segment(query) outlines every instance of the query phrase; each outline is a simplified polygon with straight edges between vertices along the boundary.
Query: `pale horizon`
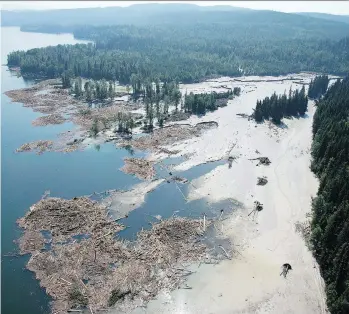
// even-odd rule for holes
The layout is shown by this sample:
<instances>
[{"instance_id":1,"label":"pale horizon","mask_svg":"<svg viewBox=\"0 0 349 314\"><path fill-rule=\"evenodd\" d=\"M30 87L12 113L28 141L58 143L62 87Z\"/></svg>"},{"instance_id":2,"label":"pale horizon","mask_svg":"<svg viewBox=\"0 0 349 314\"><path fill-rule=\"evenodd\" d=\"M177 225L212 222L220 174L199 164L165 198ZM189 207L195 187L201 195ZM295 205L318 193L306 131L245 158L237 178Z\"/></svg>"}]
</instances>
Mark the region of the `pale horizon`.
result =
<instances>
[{"instance_id":1,"label":"pale horizon","mask_svg":"<svg viewBox=\"0 0 349 314\"><path fill-rule=\"evenodd\" d=\"M209 6L226 5L258 10L271 10L288 13L306 12L321 13L340 15L349 15L349 1L1 1L1 9L8 10L48 10L63 9L86 8L109 7L126 7L134 4L159 3L180 3L195 4L201 6Z\"/></svg>"}]
</instances>

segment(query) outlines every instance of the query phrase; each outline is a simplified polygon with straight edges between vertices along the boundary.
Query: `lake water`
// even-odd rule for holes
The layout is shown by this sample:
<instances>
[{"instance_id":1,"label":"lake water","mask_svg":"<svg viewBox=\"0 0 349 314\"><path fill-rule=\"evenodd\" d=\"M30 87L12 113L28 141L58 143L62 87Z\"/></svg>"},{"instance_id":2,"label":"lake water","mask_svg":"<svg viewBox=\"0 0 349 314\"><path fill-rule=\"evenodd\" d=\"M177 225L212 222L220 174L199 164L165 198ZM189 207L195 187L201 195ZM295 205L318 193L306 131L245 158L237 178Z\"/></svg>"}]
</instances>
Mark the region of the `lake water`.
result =
<instances>
[{"instance_id":1,"label":"lake water","mask_svg":"<svg viewBox=\"0 0 349 314\"><path fill-rule=\"evenodd\" d=\"M50 152L39 155L32 153L15 154L15 150L24 143L41 139L55 139L57 134L72 128L70 122L62 125L39 127L33 127L30 122L41 115L16 103L11 103L8 97L3 94L7 90L22 88L29 86L34 82L20 78L8 71L6 66L1 66L1 124L2 128L1 147L1 243L2 247L1 294L1 312L5 314L20 313L32 314L49 313L49 298L41 288L33 273L25 270L25 263L29 260L28 256L17 258L5 256L16 249L15 241L20 236L21 232L17 227L16 220L24 215L32 204L38 201L46 190L50 190L51 196L68 198L85 195L110 189L128 189L141 181L133 176L125 174L119 170L123 163L123 158L131 154L126 149L116 149L112 143L101 145L100 149L90 148L82 152L77 152L66 154ZM201 200L187 204L173 182L163 184L147 196L145 204L131 213L128 219L122 222L131 227L123 231L119 237L134 238L139 229L148 225L148 217L159 214L166 218L178 210L179 215L200 215L206 206L204 200ZM75 40L71 34L58 35L21 32L18 27L7 27L1 29L1 63L5 65L7 54L14 50L24 50L37 47L62 44L72 44L82 42ZM190 179L203 175L223 162L217 162L195 167L185 172L177 174ZM218 209L227 206L223 203L212 205ZM181 185L183 194L187 193L186 185ZM145 155L140 152L135 152L134 157ZM158 176L164 174L158 169Z\"/></svg>"}]
</instances>

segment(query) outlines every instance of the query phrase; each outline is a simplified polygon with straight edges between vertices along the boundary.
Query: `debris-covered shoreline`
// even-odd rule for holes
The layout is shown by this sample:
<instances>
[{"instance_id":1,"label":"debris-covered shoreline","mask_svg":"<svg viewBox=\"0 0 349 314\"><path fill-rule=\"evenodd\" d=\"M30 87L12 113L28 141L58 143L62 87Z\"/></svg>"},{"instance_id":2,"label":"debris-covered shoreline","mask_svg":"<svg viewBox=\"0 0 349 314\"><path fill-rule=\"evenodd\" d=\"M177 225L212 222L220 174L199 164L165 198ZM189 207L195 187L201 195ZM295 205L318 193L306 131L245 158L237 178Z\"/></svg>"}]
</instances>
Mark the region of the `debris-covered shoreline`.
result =
<instances>
[{"instance_id":1,"label":"debris-covered shoreline","mask_svg":"<svg viewBox=\"0 0 349 314\"><path fill-rule=\"evenodd\" d=\"M154 163L143 158L125 158L124 160L125 164L121 169L123 172L136 175L139 179L149 180L153 178L155 174Z\"/></svg>"},{"instance_id":2,"label":"debris-covered shoreline","mask_svg":"<svg viewBox=\"0 0 349 314\"><path fill-rule=\"evenodd\" d=\"M35 111L44 114L31 122L34 127L62 124L66 122L71 122L78 127L70 131L70 142L66 136L59 136L52 145L48 146L39 153L47 151L70 152L80 149L84 149L84 139L91 137L97 137L98 142L107 142L112 141L117 142L122 146L124 138L132 138L132 130L125 133L120 131L120 122L123 118L128 119L132 118L134 122L135 127L141 128L143 115L138 112L143 106L142 102L127 101L113 100L106 101L102 104L89 104L85 101L81 99L73 97L70 93L68 89L63 89L60 80L56 79L48 79L40 82L30 87L16 90L11 90L4 93L14 102L19 102ZM164 146L183 140L199 136L203 131L217 126L217 122L213 121L201 122L194 126L187 124L175 124L155 129L150 135L143 138L138 138L131 141L131 146L143 150L147 149L161 151L171 154L178 153L166 149ZM174 112L168 115L168 123L188 119L191 114L186 112ZM16 152L31 151L31 149L26 149L18 148ZM31 143L26 143L21 146L30 146ZM75 141L74 145L70 145L71 141ZM83 134L83 137L78 138Z\"/></svg>"},{"instance_id":3,"label":"debris-covered shoreline","mask_svg":"<svg viewBox=\"0 0 349 314\"><path fill-rule=\"evenodd\" d=\"M132 113L132 110L139 109L141 105L130 101L125 102L116 99L113 101L105 101L101 107L99 104L92 105L81 99L77 99L70 94L68 89L63 89L60 80L56 79L50 79L39 82L31 87L4 92L10 98L12 102L20 102L25 107L31 108L35 112L45 114L32 121L32 125L36 127L61 124L72 121L77 128L70 130L71 140L76 139L80 141L74 145L69 147L69 140L64 136L59 136L53 145L40 152L49 151L69 152L84 148L82 141L86 138L97 135L100 131L110 131L114 139L122 139L121 133L120 137L113 129L120 113L124 114L128 114L135 119L139 118L140 114L136 113ZM85 133L83 138L78 139L80 133ZM19 148L16 152L30 151ZM107 141L110 136L105 135L103 140ZM96 134L90 134L93 126ZM27 146L31 143L26 143L21 146Z\"/></svg>"},{"instance_id":4,"label":"debris-covered shoreline","mask_svg":"<svg viewBox=\"0 0 349 314\"><path fill-rule=\"evenodd\" d=\"M51 141L46 141L41 140L37 141L31 142L24 144L17 149L16 152L29 152L34 151L38 154L42 154L43 152L51 150L53 146L53 142Z\"/></svg>"},{"instance_id":5,"label":"debris-covered shoreline","mask_svg":"<svg viewBox=\"0 0 349 314\"><path fill-rule=\"evenodd\" d=\"M81 311L85 308L92 312L105 309L112 306L124 310L145 304L163 290L172 290L178 287L185 281L188 274L185 265L195 262L211 262L227 258L222 254L218 254L203 242L205 232L212 221L203 222L198 219L179 218L173 217L153 225L151 230L140 231L135 242L120 241L114 235L124 227L108 217L105 207L85 197L79 197L68 200L57 198L46 198L33 205L25 216L17 221L24 230L24 235L19 239L20 254L32 254L26 268L34 272L41 285L53 299L52 313L65 313L70 310ZM50 240L44 239L43 232L50 233ZM45 244L49 243L50 247L46 249Z\"/></svg>"},{"instance_id":6,"label":"debris-covered shoreline","mask_svg":"<svg viewBox=\"0 0 349 314\"><path fill-rule=\"evenodd\" d=\"M171 125L158 129L154 130L152 134L148 134L144 136L131 140L128 144L138 149L143 150L161 151L165 148L161 147L171 145L180 141L186 140L191 138L200 136L203 132L210 129L217 128L218 124L216 121L209 121L207 122L200 122L193 126L189 124L175 124Z\"/></svg>"},{"instance_id":7,"label":"debris-covered shoreline","mask_svg":"<svg viewBox=\"0 0 349 314\"><path fill-rule=\"evenodd\" d=\"M225 254L218 257L201 241L203 228L202 218L194 220L174 218L159 222L151 230L139 232L136 242L118 241L108 234L97 249L93 240L97 238L85 233L63 245L42 237L36 233L25 232L26 238L22 238L20 244L22 252L33 252L27 268L34 271L41 284L54 299L54 308L59 314L69 309L82 310L85 306L89 313L115 305L115 313L127 311L137 306L144 306L151 300L157 297L161 291L168 290L175 306L194 298L212 312L216 312L215 302L225 311L242 309L248 312L260 306L262 310L270 304L261 300L273 294L271 303L274 307L280 305L291 311L290 304L296 304L297 311L313 311L319 298L319 286L312 283L308 285L295 284L288 287L291 292L283 290L284 284L279 282L279 272L273 278L275 267L286 261L275 261L275 256L282 258L286 255L295 258L294 252L282 242L286 239L305 259L290 262L298 270L293 274L299 283L310 282L314 279L308 270L313 265L310 255L303 250L299 235L292 232L294 219L301 219L308 206L310 195L305 179L299 184L306 193L305 201L297 188L292 193L285 181L285 172L294 183L299 177L298 167L308 166L300 157L291 163L286 157L292 147L304 149L306 144L299 134L285 131L282 139L287 145L282 146L270 136L273 130L266 125L257 127L253 121L236 116L249 101L245 101L224 113L218 111L206 118L190 117L188 124L170 125L138 138L126 141L128 145L157 154L177 155L182 152L192 156L185 166L190 167L211 159L228 158L228 166L219 168L189 183L188 202L205 196L209 202L218 201L229 196L241 200L249 211L239 211L236 221L230 218L218 228L234 242L234 248L241 245L243 255L232 263L222 263L209 269L202 265L195 280L189 283L192 289L188 295L186 290L181 290L179 303L172 292L189 274L182 265L220 260L231 254ZM134 210L136 202L132 191L123 192L127 198L127 210ZM108 201L116 208L120 207L120 191L116 191ZM298 127L304 132L307 120L290 122L290 129ZM37 269L38 264L51 267L55 272L49 274L43 269ZM185 184L185 178L171 176L168 178ZM147 182L155 188L166 180ZM150 306L146 313L160 313L166 310L154 310ZM258 294L250 297L250 291L258 287ZM231 290L236 291L236 299L231 300ZM188 302L196 311L199 305ZM190 232L183 235L182 225ZM177 240L185 244L189 247L178 246ZM207 119L219 121L219 125L212 123ZM170 253L174 247L180 254ZM63 263L69 267L69 271L62 267ZM281 292L277 295L273 295L276 289ZM210 127L210 132L200 133ZM63 261L54 256L65 257ZM144 192L139 199L144 201ZM152 262L152 266L147 264L148 259ZM206 226L212 222L206 219ZM197 123L206 120L207 124ZM120 289L119 281L124 284ZM48 242L51 248L46 250ZM307 175L305 168L300 168ZM239 280L244 280L243 287ZM204 285L206 289L197 288Z\"/></svg>"}]
</instances>

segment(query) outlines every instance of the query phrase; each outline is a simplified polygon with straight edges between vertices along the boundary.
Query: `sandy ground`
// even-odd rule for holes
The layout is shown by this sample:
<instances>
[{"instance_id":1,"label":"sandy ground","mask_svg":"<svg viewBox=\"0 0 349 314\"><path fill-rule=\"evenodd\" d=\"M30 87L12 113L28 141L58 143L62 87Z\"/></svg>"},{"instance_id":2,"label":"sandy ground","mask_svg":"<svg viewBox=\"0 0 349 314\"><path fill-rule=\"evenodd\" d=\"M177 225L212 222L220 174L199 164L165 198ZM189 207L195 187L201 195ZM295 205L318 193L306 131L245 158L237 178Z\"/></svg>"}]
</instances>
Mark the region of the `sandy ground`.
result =
<instances>
[{"instance_id":1,"label":"sandy ground","mask_svg":"<svg viewBox=\"0 0 349 314\"><path fill-rule=\"evenodd\" d=\"M230 156L237 156L230 169L227 165L220 166L206 175L195 180L189 194L190 201L206 195L209 202L232 198L242 202L244 206L227 219L222 227L225 235L230 237L236 253L233 259L214 266L210 265L192 266L196 273L189 277L187 284L193 289L180 289L170 293L160 295L145 308L137 309L131 313L295 313L326 313L325 296L323 282L317 265L301 236L295 231L295 222L306 220L306 215L311 209L311 196L315 196L317 189L317 181L309 168L310 161L311 129L314 108L311 101L307 117L298 119L286 120L284 128L279 128L266 124L256 126L255 122L236 116L237 112L251 114L256 101L270 95L275 91L279 93L287 92L292 84L293 89L301 87L290 80L274 82L259 82L241 83L228 78L224 78L218 81L182 86L188 93L194 89L207 89L224 84L230 87L241 86L243 90L241 96L229 102L228 106L220 109L201 118L192 117L185 122L193 124L204 121L219 121L219 127L206 132L201 136L167 147L172 150L178 149L190 155L190 159L175 168L184 170L211 159L227 158L231 148ZM264 209L254 217L248 216L256 199L264 205ZM259 162L247 159L266 156L272 161L269 166L255 166ZM293 269L285 279L281 275L281 266L285 263L291 264ZM268 177L268 183L264 186L257 186L257 177ZM307 82L312 77L304 74L298 77ZM151 158L161 157L155 155Z\"/></svg>"},{"instance_id":2,"label":"sandy ground","mask_svg":"<svg viewBox=\"0 0 349 314\"><path fill-rule=\"evenodd\" d=\"M118 219L124 217L131 211L141 206L145 202L145 198L147 194L155 189L165 180L160 179L158 180L154 180L150 182L145 181L134 186L131 190L123 191L118 191L110 193L110 195L104 199L103 198L102 204L106 206L114 219Z\"/></svg>"}]
</instances>

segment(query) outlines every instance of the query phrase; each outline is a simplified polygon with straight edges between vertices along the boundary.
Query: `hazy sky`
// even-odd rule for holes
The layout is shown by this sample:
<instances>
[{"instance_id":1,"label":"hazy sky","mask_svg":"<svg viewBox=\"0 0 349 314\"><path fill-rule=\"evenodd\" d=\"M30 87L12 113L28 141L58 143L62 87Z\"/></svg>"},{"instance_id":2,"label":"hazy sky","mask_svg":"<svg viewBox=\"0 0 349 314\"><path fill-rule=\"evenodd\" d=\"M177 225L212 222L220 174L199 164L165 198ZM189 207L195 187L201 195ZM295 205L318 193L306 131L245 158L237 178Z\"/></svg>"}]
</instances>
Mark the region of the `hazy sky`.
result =
<instances>
[{"instance_id":1,"label":"hazy sky","mask_svg":"<svg viewBox=\"0 0 349 314\"><path fill-rule=\"evenodd\" d=\"M229 5L254 9L259 9L272 10L284 12L316 12L345 15L349 15L349 1L201 1L185 1L185 3L191 3L204 6L217 5ZM127 6L138 3L145 3L149 2L154 3L159 1L1 1L1 8L9 10L34 9L36 10L49 9L79 8L90 7ZM163 3L180 3L180 1L161 1Z\"/></svg>"}]
</instances>

